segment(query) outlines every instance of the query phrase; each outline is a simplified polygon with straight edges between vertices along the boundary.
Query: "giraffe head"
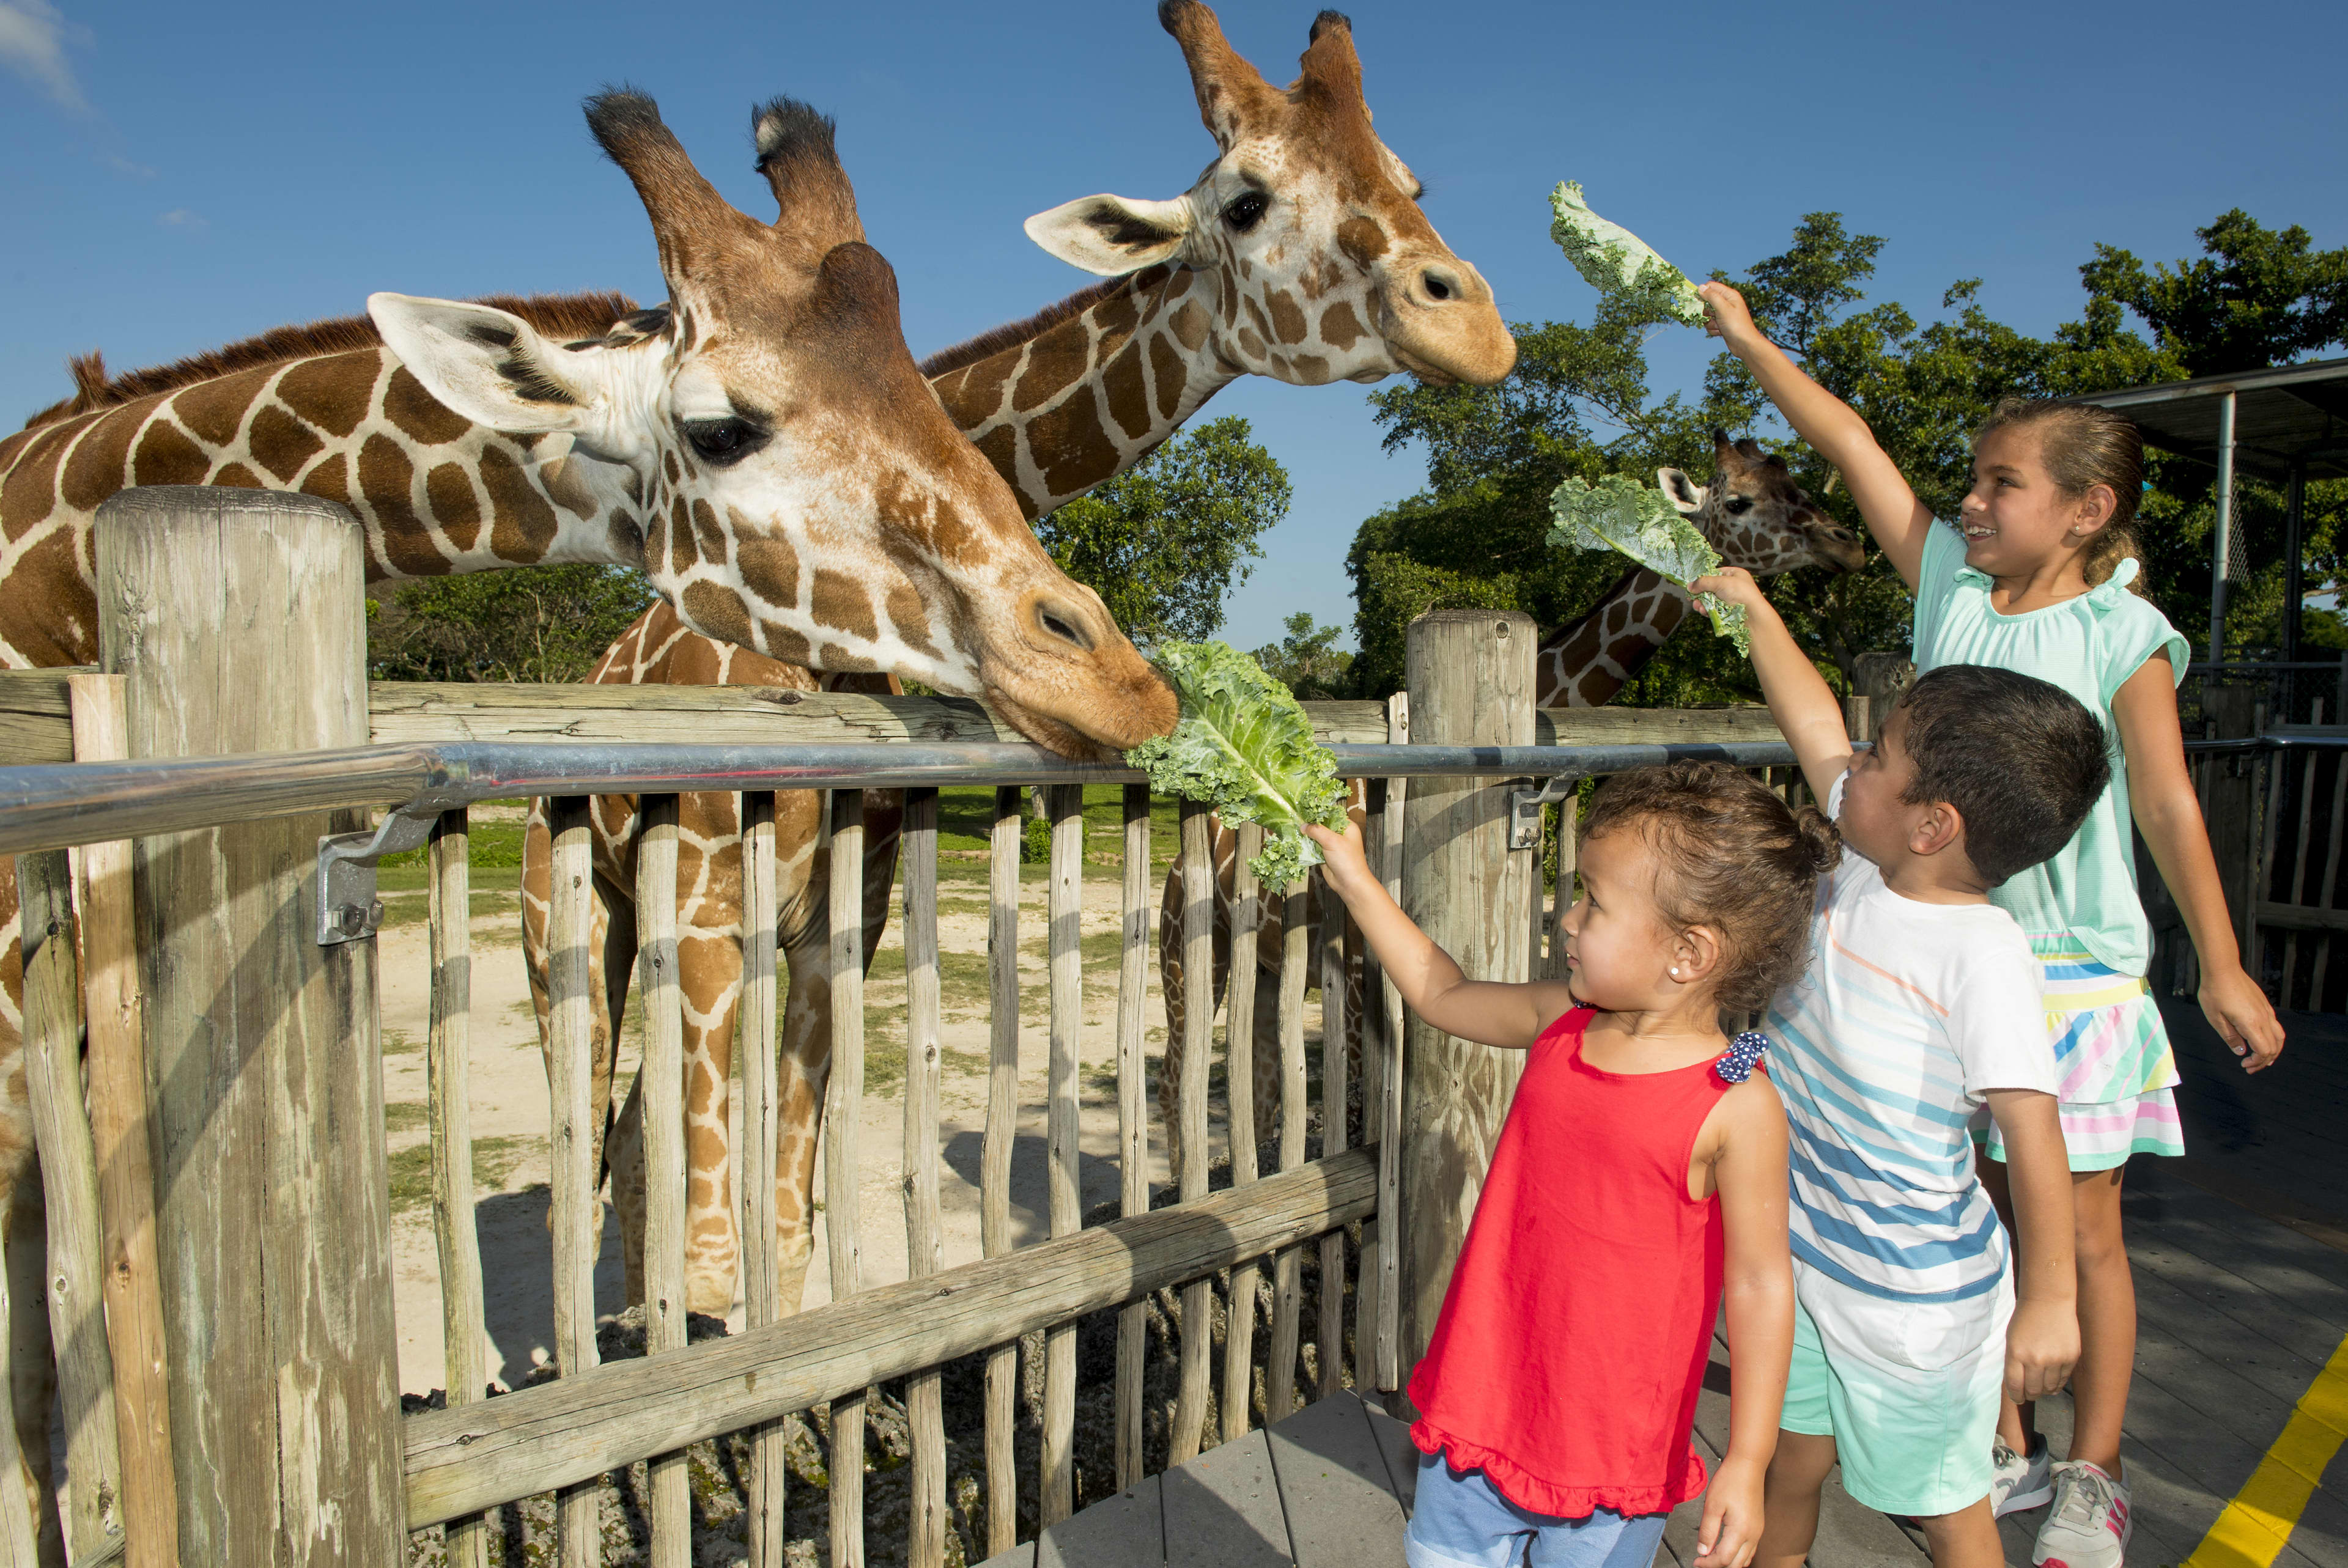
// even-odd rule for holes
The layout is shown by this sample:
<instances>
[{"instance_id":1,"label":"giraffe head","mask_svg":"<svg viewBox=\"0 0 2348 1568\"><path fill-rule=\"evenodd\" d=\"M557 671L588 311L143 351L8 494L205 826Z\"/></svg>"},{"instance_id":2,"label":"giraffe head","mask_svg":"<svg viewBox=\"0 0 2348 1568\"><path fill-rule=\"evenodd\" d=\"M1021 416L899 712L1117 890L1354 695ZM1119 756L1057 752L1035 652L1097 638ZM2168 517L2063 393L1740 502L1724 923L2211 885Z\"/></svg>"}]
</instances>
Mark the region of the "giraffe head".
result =
<instances>
[{"instance_id":1,"label":"giraffe head","mask_svg":"<svg viewBox=\"0 0 2348 1568\"><path fill-rule=\"evenodd\" d=\"M1760 577L1805 566L1819 566L1838 573L1858 571L1864 566L1864 549L1855 535L1814 503L1794 481L1781 456L1764 453L1751 438L1731 441L1725 431L1715 430L1715 473L1711 486L1698 486L1680 468L1659 468L1657 483L1680 511L1694 522L1728 564L1739 566Z\"/></svg>"},{"instance_id":2,"label":"giraffe head","mask_svg":"<svg viewBox=\"0 0 2348 1568\"><path fill-rule=\"evenodd\" d=\"M387 343L437 400L491 429L542 436L536 455L576 456L584 489L614 491L618 513L638 519L644 568L695 630L784 661L824 671L890 671L955 694L985 695L1025 734L1066 755L1093 756L1171 727L1176 701L1089 589L1065 577L1038 545L1009 487L951 423L916 369L901 338L894 272L864 240L852 190L834 151L831 122L804 105L781 99L758 112L760 162L780 211L770 225L735 210L697 172L648 97L616 90L588 100L587 119L600 144L633 182L650 219L672 300L589 342L551 343L513 314L483 305L377 293L369 308Z\"/></svg>"},{"instance_id":3,"label":"giraffe head","mask_svg":"<svg viewBox=\"0 0 2348 1568\"><path fill-rule=\"evenodd\" d=\"M1160 0L1159 22L1182 46L1201 115L1221 150L1189 192L1167 201L1088 196L1027 220L1026 232L1052 254L1092 272L1116 276L1162 263L1216 274L1215 309L1189 302L1170 323L1187 345L1211 333L1220 357L1235 369L1307 385L1408 372L1431 384L1494 384L1512 369L1516 348L1481 275L1446 247L1417 206L1420 182L1373 131L1348 18L1325 10L1313 22L1299 79L1284 90L1272 86L1224 40L1213 11L1197 0Z\"/></svg>"}]
</instances>

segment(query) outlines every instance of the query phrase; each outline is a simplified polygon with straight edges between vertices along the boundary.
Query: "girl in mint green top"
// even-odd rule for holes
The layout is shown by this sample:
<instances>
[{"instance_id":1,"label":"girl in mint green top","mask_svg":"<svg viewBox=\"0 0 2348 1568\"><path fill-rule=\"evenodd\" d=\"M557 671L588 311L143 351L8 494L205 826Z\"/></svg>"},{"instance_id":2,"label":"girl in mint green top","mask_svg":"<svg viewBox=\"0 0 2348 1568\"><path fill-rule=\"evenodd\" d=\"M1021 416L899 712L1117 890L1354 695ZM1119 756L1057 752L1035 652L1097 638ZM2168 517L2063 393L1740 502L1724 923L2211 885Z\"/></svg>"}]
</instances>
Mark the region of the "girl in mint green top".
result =
<instances>
[{"instance_id":1,"label":"girl in mint green top","mask_svg":"<svg viewBox=\"0 0 2348 1568\"><path fill-rule=\"evenodd\" d=\"M2024 924L2040 958L2050 1030L2064 1083L2063 1127L2071 1156L2080 1337L2069 1459L2050 1468L2027 1411L2008 1404L2001 1416L1990 1507L2002 1513L2053 1501L2034 1559L2079 1568L2122 1568L2131 1513L2117 1452L2134 1354L2134 1295L2120 1225L2121 1172L2131 1151L2179 1153L2168 1040L2143 979L2149 937L2132 876L2131 818L2157 864L2198 951L2203 1013L2251 1072L2271 1064L2282 1047L2282 1030L2263 991L2244 971L2183 753L2174 692L2186 660L2184 641L2133 588L2137 570L2128 528L2141 488L2141 441L2126 418L2086 405L2009 402L1976 434L1972 486L1955 525L1936 523L1857 414L1809 379L1759 332L1737 292L1716 282L1702 287L1715 333L1742 359L1791 426L1838 470L1878 544L1918 597L1913 653L1920 671L1954 662L1994 663L2061 684L2106 723L2116 749L2113 787L2066 850L1992 894ZM2006 1214L2005 1171L1993 1144L1982 1173Z\"/></svg>"}]
</instances>

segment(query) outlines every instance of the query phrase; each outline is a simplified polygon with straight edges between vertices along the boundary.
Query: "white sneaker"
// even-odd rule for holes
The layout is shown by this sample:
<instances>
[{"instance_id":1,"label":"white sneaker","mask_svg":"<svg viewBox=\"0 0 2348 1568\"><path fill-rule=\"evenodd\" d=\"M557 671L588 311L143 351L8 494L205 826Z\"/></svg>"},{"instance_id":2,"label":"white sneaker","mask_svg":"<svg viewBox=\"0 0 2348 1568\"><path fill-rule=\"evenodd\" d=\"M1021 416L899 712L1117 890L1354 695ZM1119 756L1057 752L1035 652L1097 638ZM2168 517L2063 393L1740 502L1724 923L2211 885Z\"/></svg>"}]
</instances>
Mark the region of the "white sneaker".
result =
<instances>
[{"instance_id":1,"label":"white sneaker","mask_svg":"<svg viewBox=\"0 0 2348 1568\"><path fill-rule=\"evenodd\" d=\"M2043 1436L2034 1442L2026 1458L2014 1452L2001 1438L1993 1440L1993 1473L1990 1495L1996 1518L2045 1505L2054 1496L2050 1451Z\"/></svg>"},{"instance_id":2,"label":"white sneaker","mask_svg":"<svg viewBox=\"0 0 2348 1568\"><path fill-rule=\"evenodd\" d=\"M2053 1465L2054 1508L2038 1533L2033 1562L2047 1568L2121 1568L2132 1530L2129 1489L2095 1465L2083 1461L2064 1461Z\"/></svg>"}]
</instances>

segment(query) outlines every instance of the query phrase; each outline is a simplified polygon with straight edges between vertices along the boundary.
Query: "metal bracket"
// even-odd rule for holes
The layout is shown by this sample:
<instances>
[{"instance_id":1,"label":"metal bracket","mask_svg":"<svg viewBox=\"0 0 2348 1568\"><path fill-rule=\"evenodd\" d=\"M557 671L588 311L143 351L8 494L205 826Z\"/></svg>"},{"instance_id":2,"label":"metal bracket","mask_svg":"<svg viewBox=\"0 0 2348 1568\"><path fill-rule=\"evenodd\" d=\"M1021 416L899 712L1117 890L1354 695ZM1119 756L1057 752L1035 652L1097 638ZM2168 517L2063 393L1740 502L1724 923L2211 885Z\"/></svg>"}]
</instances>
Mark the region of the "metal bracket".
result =
<instances>
[{"instance_id":1,"label":"metal bracket","mask_svg":"<svg viewBox=\"0 0 2348 1568\"><path fill-rule=\"evenodd\" d=\"M1580 776L1558 775L1535 787L1519 787L1510 792L1509 847L1512 850L1538 849L1542 842L1543 809L1549 804L1573 797L1582 781Z\"/></svg>"},{"instance_id":2,"label":"metal bracket","mask_svg":"<svg viewBox=\"0 0 2348 1568\"><path fill-rule=\"evenodd\" d=\"M376 866L382 856L415 849L428 842L434 825L445 807L436 803L417 800L392 810L374 830L321 836L318 845L318 945L332 946L374 936L381 925L385 908L377 894Z\"/></svg>"}]
</instances>

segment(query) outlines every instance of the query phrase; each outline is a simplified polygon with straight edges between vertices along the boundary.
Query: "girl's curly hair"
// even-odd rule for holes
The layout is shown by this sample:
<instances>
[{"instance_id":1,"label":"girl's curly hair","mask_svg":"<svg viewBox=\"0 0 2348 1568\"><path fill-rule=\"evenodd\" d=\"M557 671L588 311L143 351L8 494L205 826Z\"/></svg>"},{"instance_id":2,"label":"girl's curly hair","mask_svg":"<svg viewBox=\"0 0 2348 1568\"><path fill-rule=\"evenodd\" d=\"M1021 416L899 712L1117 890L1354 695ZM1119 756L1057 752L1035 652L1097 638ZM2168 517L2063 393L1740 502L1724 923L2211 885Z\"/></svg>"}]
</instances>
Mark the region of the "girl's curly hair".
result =
<instances>
[{"instance_id":1,"label":"girl's curly hair","mask_svg":"<svg viewBox=\"0 0 2348 1568\"><path fill-rule=\"evenodd\" d=\"M1719 933L1725 951L1715 994L1719 1008L1733 1014L1761 1010L1775 993L1798 977L1807 957L1817 877L1835 864L1841 848L1834 826L1812 806L1795 811L1756 778L1723 762L1680 762L1615 774L1595 792L1579 841L1625 829L1642 832L1665 865L1653 893L1661 917L1674 929L1704 925Z\"/></svg>"}]
</instances>

